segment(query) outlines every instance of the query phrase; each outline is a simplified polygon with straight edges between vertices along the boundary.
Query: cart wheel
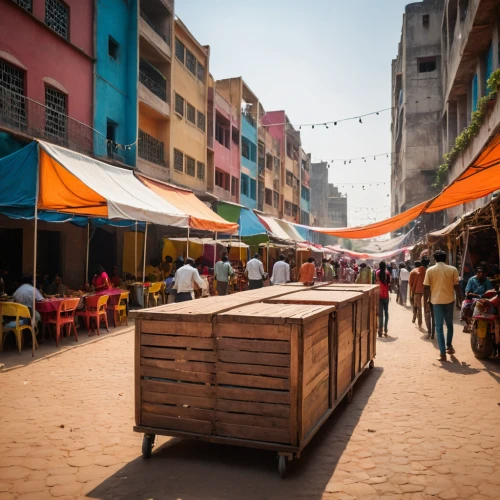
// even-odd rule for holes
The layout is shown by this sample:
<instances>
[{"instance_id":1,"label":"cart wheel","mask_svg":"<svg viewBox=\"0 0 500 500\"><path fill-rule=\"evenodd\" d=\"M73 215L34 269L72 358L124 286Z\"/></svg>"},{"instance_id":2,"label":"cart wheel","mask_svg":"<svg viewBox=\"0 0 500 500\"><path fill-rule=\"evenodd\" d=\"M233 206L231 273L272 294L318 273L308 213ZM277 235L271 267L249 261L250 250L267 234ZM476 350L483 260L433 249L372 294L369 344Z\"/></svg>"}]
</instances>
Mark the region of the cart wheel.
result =
<instances>
[{"instance_id":1,"label":"cart wheel","mask_svg":"<svg viewBox=\"0 0 500 500\"><path fill-rule=\"evenodd\" d=\"M152 449L154 445L155 437L155 435L147 434L145 434L143 439L142 450L142 454L144 459L147 459L151 457Z\"/></svg>"},{"instance_id":2,"label":"cart wheel","mask_svg":"<svg viewBox=\"0 0 500 500\"><path fill-rule=\"evenodd\" d=\"M369 369L373 369L375 365L374 364L374 360L371 360L369 364Z\"/></svg>"},{"instance_id":3,"label":"cart wheel","mask_svg":"<svg viewBox=\"0 0 500 500\"><path fill-rule=\"evenodd\" d=\"M286 477L287 471L286 457L284 455L280 455L278 458L279 462L278 463L278 471L280 475L281 478L284 479Z\"/></svg>"},{"instance_id":4,"label":"cart wheel","mask_svg":"<svg viewBox=\"0 0 500 500\"><path fill-rule=\"evenodd\" d=\"M349 390L347 394L348 399L348 403L351 404L353 401L353 388L349 389Z\"/></svg>"}]
</instances>

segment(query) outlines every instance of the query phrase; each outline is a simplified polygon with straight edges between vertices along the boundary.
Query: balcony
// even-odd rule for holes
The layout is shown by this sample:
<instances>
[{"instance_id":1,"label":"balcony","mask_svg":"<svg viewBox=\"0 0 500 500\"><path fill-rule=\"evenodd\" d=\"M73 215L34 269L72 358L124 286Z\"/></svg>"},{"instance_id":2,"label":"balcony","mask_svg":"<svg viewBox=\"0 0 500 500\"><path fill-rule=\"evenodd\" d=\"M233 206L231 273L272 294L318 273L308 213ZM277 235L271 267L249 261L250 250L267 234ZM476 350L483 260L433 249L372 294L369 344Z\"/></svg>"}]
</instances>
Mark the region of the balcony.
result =
<instances>
[{"instance_id":1,"label":"balcony","mask_svg":"<svg viewBox=\"0 0 500 500\"><path fill-rule=\"evenodd\" d=\"M172 28L171 17L163 7L157 9L147 4L143 7L148 7L147 11L141 7L140 13L139 30L141 38L149 45L164 58L171 60L172 54L171 46L172 44Z\"/></svg>"},{"instance_id":2,"label":"balcony","mask_svg":"<svg viewBox=\"0 0 500 500\"><path fill-rule=\"evenodd\" d=\"M140 84L138 89L139 99L141 101L152 110L163 117L170 117L170 88L168 80L164 78L158 70L144 59L140 59L139 80Z\"/></svg>"},{"instance_id":3,"label":"balcony","mask_svg":"<svg viewBox=\"0 0 500 500\"><path fill-rule=\"evenodd\" d=\"M165 25L166 27L162 30L147 16L145 12L141 8L140 15L141 19L166 43L171 48L171 30L169 22Z\"/></svg>"}]
</instances>

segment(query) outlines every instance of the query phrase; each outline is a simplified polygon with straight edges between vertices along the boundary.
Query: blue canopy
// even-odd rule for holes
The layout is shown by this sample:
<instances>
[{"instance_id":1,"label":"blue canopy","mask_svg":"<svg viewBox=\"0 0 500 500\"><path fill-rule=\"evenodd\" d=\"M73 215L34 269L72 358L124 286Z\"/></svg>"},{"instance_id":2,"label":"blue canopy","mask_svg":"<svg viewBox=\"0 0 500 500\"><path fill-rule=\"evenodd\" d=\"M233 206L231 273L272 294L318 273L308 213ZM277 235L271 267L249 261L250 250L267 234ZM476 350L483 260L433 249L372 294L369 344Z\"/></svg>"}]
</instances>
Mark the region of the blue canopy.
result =
<instances>
[{"instance_id":1,"label":"blue canopy","mask_svg":"<svg viewBox=\"0 0 500 500\"><path fill-rule=\"evenodd\" d=\"M245 208L241 208L240 214L238 222L239 226L239 230L238 234L242 237L254 236L256 235L267 234L267 230L262 224L256 215L252 210Z\"/></svg>"},{"instance_id":2,"label":"blue canopy","mask_svg":"<svg viewBox=\"0 0 500 500\"><path fill-rule=\"evenodd\" d=\"M292 224L302 238L303 238L307 241L312 241L312 239L311 230L303 226L295 224Z\"/></svg>"}]
</instances>

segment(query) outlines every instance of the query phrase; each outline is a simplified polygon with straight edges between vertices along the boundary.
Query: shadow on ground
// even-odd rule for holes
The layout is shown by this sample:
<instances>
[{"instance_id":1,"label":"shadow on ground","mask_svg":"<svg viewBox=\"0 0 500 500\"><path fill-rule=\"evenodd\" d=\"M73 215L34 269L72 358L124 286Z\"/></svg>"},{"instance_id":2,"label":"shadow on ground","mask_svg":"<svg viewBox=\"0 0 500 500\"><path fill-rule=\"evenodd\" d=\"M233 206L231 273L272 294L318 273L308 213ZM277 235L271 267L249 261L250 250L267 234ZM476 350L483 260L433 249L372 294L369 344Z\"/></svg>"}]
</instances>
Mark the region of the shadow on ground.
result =
<instances>
[{"instance_id":1,"label":"shadow on ground","mask_svg":"<svg viewBox=\"0 0 500 500\"><path fill-rule=\"evenodd\" d=\"M300 459L290 462L287 479L281 480L277 472L277 461L275 453L255 449L211 444L200 441L173 438L153 451L152 459L146 460L139 458L131 462L88 494L90 498L105 500L130 499L144 500L171 499L193 500L204 499L271 499L306 496L310 499L321 499L342 454L377 383L383 372L381 367L363 372L354 388L354 399L352 404L347 404L347 398L338 406L330 420L326 422L302 453Z\"/></svg>"}]
</instances>

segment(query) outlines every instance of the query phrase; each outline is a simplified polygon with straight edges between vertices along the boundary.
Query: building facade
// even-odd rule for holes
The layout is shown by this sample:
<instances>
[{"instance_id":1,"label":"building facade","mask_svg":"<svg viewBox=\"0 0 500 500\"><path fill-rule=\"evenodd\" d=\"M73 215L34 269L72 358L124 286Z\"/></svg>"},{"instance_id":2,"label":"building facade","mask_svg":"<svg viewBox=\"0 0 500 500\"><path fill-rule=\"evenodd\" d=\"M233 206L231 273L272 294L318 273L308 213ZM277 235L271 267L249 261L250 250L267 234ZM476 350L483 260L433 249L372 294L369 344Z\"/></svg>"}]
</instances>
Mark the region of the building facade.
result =
<instances>
[{"instance_id":1,"label":"building facade","mask_svg":"<svg viewBox=\"0 0 500 500\"><path fill-rule=\"evenodd\" d=\"M310 225L310 198L311 200L310 191L310 181L311 159L311 154L306 154L304 150L300 147L301 170L300 183L301 187L300 208L300 223L304 225Z\"/></svg>"},{"instance_id":2,"label":"building facade","mask_svg":"<svg viewBox=\"0 0 500 500\"><path fill-rule=\"evenodd\" d=\"M124 163L132 167L136 165L137 146L136 142L138 127L137 69L138 65L138 0L131 0L127 2L120 0L107 0L106 3L96 2L95 28L96 44L94 126L96 131L94 145L95 155ZM148 0L142 0L142 3L147 4Z\"/></svg>"},{"instance_id":3,"label":"building facade","mask_svg":"<svg viewBox=\"0 0 500 500\"><path fill-rule=\"evenodd\" d=\"M400 213L429 198L429 194L442 156L441 137L442 87L441 24L444 0L425 0L410 4L406 7L403 22L401 40L399 44L397 58L392 61L392 86L391 99L393 108L392 113L392 149L391 168L392 214Z\"/></svg>"},{"instance_id":4,"label":"building facade","mask_svg":"<svg viewBox=\"0 0 500 500\"><path fill-rule=\"evenodd\" d=\"M93 70L94 62L94 2L90 0L50 0L14 1L2 1L0 23L0 127L27 142L35 138L41 138L92 155L94 150L93 116L94 94L93 90L94 82Z\"/></svg>"}]
</instances>

